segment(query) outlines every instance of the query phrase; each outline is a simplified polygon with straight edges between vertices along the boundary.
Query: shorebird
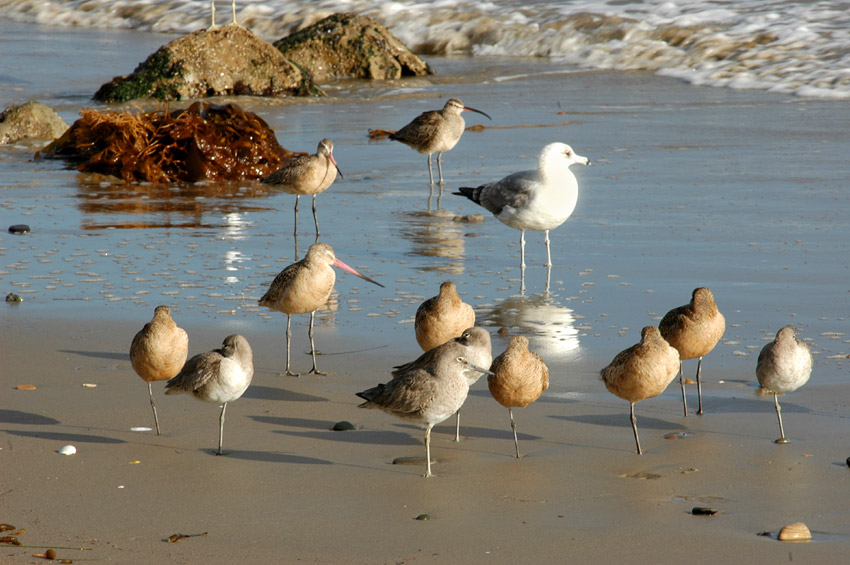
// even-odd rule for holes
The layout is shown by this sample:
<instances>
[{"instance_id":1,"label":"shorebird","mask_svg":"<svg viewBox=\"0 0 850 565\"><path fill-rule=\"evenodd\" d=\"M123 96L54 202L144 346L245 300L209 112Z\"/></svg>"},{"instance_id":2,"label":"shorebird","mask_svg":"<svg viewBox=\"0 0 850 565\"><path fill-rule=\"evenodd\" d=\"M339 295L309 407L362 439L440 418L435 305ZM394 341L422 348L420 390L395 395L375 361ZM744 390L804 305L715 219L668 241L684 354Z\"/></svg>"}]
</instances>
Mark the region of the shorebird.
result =
<instances>
[{"instance_id":1,"label":"shorebird","mask_svg":"<svg viewBox=\"0 0 850 565\"><path fill-rule=\"evenodd\" d=\"M673 309L666 313L659 325L659 329L665 340L679 352L680 360L680 368L679 372L685 417L688 414L684 378L682 371L681 361L698 357L696 379L698 390L698 414L703 415L701 392L701 359L717 345L725 330L725 319L718 309L711 291L707 288L700 287L693 290L690 303Z\"/></svg>"},{"instance_id":2,"label":"shorebird","mask_svg":"<svg viewBox=\"0 0 850 565\"><path fill-rule=\"evenodd\" d=\"M641 400L655 397L661 394L675 377L679 368L680 361L678 351L666 342L657 328L653 326L647 326L642 329L640 342L616 355L612 362L600 372L600 378L610 392L630 402L630 418L633 430L638 454L642 453L639 440L634 409L634 405Z\"/></svg>"},{"instance_id":3,"label":"shorebird","mask_svg":"<svg viewBox=\"0 0 850 565\"><path fill-rule=\"evenodd\" d=\"M338 172L340 178L344 178L333 155L333 142L329 139L323 139L319 142L316 154L298 156L291 161L283 168L262 179L262 183L280 186L285 192L296 195L294 211L295 221L294 232L297 236L297 218L299 207L299 199L301 195L312 195L312 208L317 238L320 233L318 224L316 208L316 195L328 189L335 180Z\"/></svg>"},{"instance_id":4,"label":"shorebird","mask_svg":"<svg viewBox=\"0 0 850 565\"><path fill-rule=\"evenodd\" d=\"M792 325L787 325L778 331L774 341L765 345L759 355L756 370L758 381L763 388L773 393L775 405L781 436L775 443L785 444L790 442L785 436L781 416L781 410L777 395L781 393L792 392L805 384L809 379L811 374L813 361L809 346L796 338Z\"/></svg>"},{"instance_id":5,"label":"shorebird","mask_svg":"<svg viewBox=\"0 0 850 565\"><path fill-rule=\"evenodd\" d=\"M418 308L416 312L414 325L416 340L423 351L427 351L461 335L465 329L475 325L475 314L473 308L459 297L454 283L447 281L440 285L439 294L424 301Z\"/></svg>"},{"instance_id":6,"label":"shorebird","mask_svg":"<svg viewBox=\"0 0 850 565\"><path fill-rule=\"evenodd\" d=\"M177 326L171 317L169 306L161 305L155 308L153 319L142 328L134 337L131 344L129 355L133 369L148 385L151 405L155 421L156 434L160 436L160 430L156 408L152 392L152 382L169 379L177 375L187 359L188 353L188 336L185 330Z\"/></svg>"},{"instance_id":7,"label":"shorebird","mask_svg":"<svg viewBox=\"0 0 850 565\"><path fill-rule=\"evenodd\" d=\"M458 143L465 129L465 122L461 114L465 111L470 111L478 113L492 119L489 115L484 112L464 105L459 99L450 98L441 110L423 112L412 121L399 130L389 136L390 139L402 142L419 152L428 154L428 161L430 184L434 184L433 177L431 155L437 153L440 186L444 184L441 166L442 153L450 150Z\"/></svg>"},{"instance_id":8,"label":"shorebird","mask_svg":"<svg viewBox=\"0 0 850 565\"><path fill-rule=\"evenodd\" d=\"M487 377L488 387L492 396L502 405L508 408L515 442L516 457L520 459L516 427L512 412L513 407L524 407L536 401L549 386L549 371L541 357L528 349L529 341L525 336L513 336L510 340L506 351L494 359L490 367L493 374Z\"/></svg>"},{"instance_id":9,"label":"shorebird","mask_svg":"<svg viewBox=\"0 0 850 565\"><path fill-rule=\"evenodd\" d=\"M481 367L490 367L492 360L491 340L489 332L483 328L469 327L462 332L460 336L425 352L415 360L402 365L396 366L392 372L393 377L397 378L417 369L426 369L435 365L437 359L448 354L463 357L474 366ZM480 371L468 367L463 373L470 387L482 376ZM456 433L454 441L460 442L460 408L458 408L456 416Z\"/></svg>"},{"instance_id":10,"label":"shorebird","mask_svg":"<svg viewBox=\"0 0 850 565\"><path fill-rule=\"evenodd\" d=\"M414 368L386 383L358 393L356 395L366 401L358 406L364 408L376 408L402 419L413 421L425 426L426 468L425 477L431 477L430 433L433 426L444 421L457 411L467 398L469 386L465 372L474 371L486 374L488 370L472 364L462 356L455 355L454 351L446 351L435 359L433 365L425 368Z\"/></svg>"},{"instance_id":11,"label":"shorebird","mask_svg":"<svg viewBox=\"0 0 850 565\"><path fill-rule=\"evenodd\" d=\"M166 383L166 394L188 393L205 402L221 404L219 441L216 455L222 455L223 428L227 403L239 399L251 383L253 376L253 359L252 350L246 338L235 333L225 338L221 348L196 355L188 360L180 372Z\"/></svg>"},{"instance_id":12,"label":"shorebird","mask_svg":"<svg viewBox=\"0 0 850 565\"><path fill-rule=\"evenodd\" d=\"M299 376L290 370L291 315L295 314L310 313L309 334L313 366L309 374L327 375L317 370L313 328L315 311L325 305L334 287L336 275L332 267L338 267L367 281L382 287L383 285L355 270L337 258L332 247L324 243L316 243L311 246L303 259L286 267L275 277L268 290L258 301L260 306L264 306L287 315L286 341L286 376Z\"/></svg>"},{"instance_id":13,"label":"shorebird","mask_svg":"<svg viewBox=\"0 0 850 565\"><path fill-rule=\"evenodd\" d=\"M524 289L525 255L525 230L543 231L547 255L547 288L552 265L550 249L549 231L558 227L568 219L576 207L578 195L578 182L569 167L574 164L590 165L590 161L585 157L576 154L570 146L563 143L551 143L544 147L538 156L538 169L514 173L494 182L476 187L461 187L455 194L464 196L488 210L502 223L521 231L521 283Z\"/></svg>"}]
</instances>

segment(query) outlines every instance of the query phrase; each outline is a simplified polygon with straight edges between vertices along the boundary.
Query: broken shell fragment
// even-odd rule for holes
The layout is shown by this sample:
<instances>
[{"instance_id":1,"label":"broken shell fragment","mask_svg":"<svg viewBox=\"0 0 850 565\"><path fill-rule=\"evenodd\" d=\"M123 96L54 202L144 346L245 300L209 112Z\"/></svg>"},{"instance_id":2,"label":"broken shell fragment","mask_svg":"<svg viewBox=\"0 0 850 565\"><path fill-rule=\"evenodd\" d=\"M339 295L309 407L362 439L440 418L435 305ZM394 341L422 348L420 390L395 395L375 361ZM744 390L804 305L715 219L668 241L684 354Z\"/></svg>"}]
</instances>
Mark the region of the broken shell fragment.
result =
<instances>
[{"instance_id":1,"label":"broken shell fragment","mask_svg":"<svg viewBox=\"0 0 850 565\"><path fill-rule=\"evenodd\" d=\"M77 451L74 445L66 445L59 449L57 453L64 455L72 455L76 454Z\"/></svg>"},{"instance_id":2,"label":"broken shell fragment","mask_svg":"<svg viewBox=\"0 0 850 565\"><path fill-rule=\"evenodd\" d=\"M799 522L787 525L781 529L778 535L778 539L781 541L808 541L812 539L811 533L808 527L802 522Z\"/></svg>"}]
</instances>

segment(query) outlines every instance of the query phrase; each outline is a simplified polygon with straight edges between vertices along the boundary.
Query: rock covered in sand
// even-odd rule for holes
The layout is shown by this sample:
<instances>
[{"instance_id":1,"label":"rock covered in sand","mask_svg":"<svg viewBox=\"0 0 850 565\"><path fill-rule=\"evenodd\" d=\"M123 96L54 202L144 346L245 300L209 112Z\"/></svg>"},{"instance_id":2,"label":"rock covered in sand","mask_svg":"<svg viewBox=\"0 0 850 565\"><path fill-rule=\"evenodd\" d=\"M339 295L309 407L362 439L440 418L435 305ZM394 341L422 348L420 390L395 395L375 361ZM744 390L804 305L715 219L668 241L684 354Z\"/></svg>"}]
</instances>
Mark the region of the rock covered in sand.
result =
<instances>
[{"instance_id":1,"label":"rock covered in sand","mask_svg":"<svg viewBox=\"0 0 850 565\"><path fill-rule=\"evenodd\" d=\"M284 57L278 50L243 27L236 25L227 25L207 30L200 30L166 44L141 63L132 74L116 77L97 91L93 98L102 102L123 102L134 99L151 98L162 100L175 100L228 95L247 95L272 97L291 95L318 95L322 94L309 77Z\"/></svg>"},{"instance_id":2,"label":"rock covered in sand","mask_svg":"<svg viewBox=\"0 0 850 565\"><path fill-rule=\"evenodd\" d=\"M396 79L406 76L423 76L434 74L429 65L415 55L384 26L368 17L347 13L340 13L328 17L308 27L275 42L274 46L288 59L311 74L313 79L320 82L335 78Z\"/></svg>"},{"instance_id":3,"label":"rock covered in sand","mask_svg":"<svg viewBox=\"0 0 850 565\"><path fill-rule=\"evenodd\" d=\"M0 115L0 144L6 144L25 139L54 139L60 136L69 126L53 110L42 103L33 100L19 105L10 105Z\"/></svg>"}]
</instances>

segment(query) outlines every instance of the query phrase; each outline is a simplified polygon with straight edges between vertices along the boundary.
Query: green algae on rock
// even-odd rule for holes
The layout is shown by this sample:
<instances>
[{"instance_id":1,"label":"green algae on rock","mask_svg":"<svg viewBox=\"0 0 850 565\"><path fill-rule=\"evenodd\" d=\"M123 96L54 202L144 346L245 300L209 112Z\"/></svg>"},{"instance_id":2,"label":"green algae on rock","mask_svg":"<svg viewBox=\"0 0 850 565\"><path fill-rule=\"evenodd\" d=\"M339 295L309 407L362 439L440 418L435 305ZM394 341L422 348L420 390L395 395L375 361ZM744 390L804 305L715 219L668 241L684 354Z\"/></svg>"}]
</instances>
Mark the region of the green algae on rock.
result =
<instances>
[{"instance_id":1,"label":"green algae on rock","mask_svg":"<svg viewBox=\"0 0 850 565\"><path fill-rule=\"evenodd\" d=\"M424 76L434 74L429 65L414 54L384 26L368 17L347 13L339 13L328 17L315 24L274 42L274 46L288 59L300 68L304 69L317 81L324 81L336 78L360 78L381 80L396 79L406 76Z\"/></svg>"},{"instance_id":2,"label":"green algae on rock","mask_svg":"<svg viewBox=\"0 0 850 565\"><path fill-rule=\"evenodd\" d=\"M93 97L96 101L114 103L143 98L163 100L175 100L228 95L247 95L273 97L291 95L302 96L323 94L307 74L294 65L272 46L241 26L227 25L206 30L199 30L166 44L137 66L132 74L118 77L100 87Z\"/></svg>"}]
</instances>

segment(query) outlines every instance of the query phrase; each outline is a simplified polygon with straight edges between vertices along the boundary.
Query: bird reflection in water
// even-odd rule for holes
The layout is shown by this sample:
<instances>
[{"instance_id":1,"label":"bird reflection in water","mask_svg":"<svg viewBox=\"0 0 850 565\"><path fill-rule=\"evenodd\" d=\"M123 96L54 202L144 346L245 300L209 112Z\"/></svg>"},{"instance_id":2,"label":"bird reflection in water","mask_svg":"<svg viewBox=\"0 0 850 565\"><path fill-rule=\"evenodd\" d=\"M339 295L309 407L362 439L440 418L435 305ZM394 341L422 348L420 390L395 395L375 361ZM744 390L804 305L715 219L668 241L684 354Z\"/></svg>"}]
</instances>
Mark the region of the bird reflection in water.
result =
<instances>
[{"instance_id":1,"label":"bird reflection in water","mask_svg":"<svg viewBox=\"0 0 850 565\"><path fill-rule=\"evenodd\" d=\"M465 268L464 262L466 253L464 240L465 231L461 229L461 224L452 212L409 212L405 214L405 221L399 222L399 234L403 239L413 242L412 249L405 254L414 257L428 257L441 259L432 263L423 265L421 269L425 271L436 271L454 275L463 273Z\"/></svg>"}]
</instances>

